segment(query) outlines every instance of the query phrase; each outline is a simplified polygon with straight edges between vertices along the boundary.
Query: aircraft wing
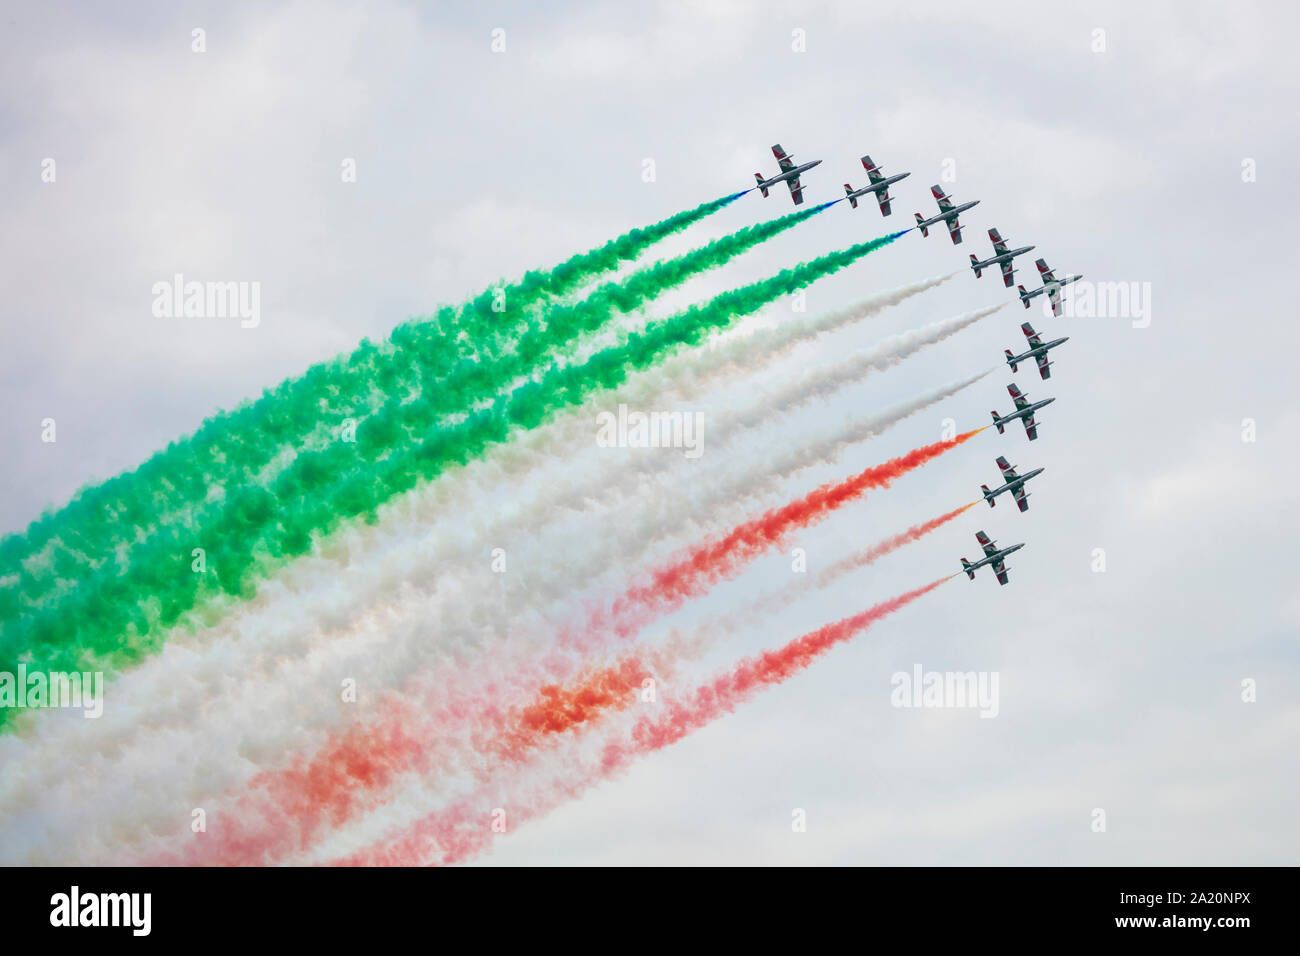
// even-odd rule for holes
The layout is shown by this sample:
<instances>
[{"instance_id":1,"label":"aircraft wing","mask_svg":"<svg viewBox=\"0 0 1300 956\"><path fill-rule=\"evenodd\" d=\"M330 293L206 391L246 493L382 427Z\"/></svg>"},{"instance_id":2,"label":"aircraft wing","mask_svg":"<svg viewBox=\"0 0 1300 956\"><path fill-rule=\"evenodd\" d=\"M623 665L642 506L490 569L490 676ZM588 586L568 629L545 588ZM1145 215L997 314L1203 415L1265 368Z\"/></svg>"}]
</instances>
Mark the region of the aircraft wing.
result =
<instances>
[{"instance_id":1,"label":"aircraft wing","mask_svg":"<svg viewBox=\"0 0 1300 956\"><path fill-rule=\"evenodd\" d=\"M882 216L889 216L891 213L891 198L888 193L887 188L878 194L878 198L879 206Z\"/></svg>"},{"instance_id":2,"label":"aircraft wing","mask_svg":"<svg viewBox=\"0 0 1300 956\"><path fill-rule=\"evenodd\" d=\"M1034 348L1040 346L1043 342L1030 323L1026 322L1021 327L1029 345Z\"/></svg>"},{"instance_id":3,"label":"aircraft wing","mask_svg":"<svg viewBox=\"0 0 1300 956\"><path fill-rule=\"evenodd\" d=\"M1022 409L1028 404L1027 400L1016 384L1012 383L1008 385L1008 391L1010 396L1013 400L1017 409Z\"/></svg>"},{"instance_id":4,"label":"aircraft wing","mask_svg":"<svg viewBox=\"0 0 1300 956\"><path fill-rule=\"evenodd\" d=\"M953 204L940 185L931 185L932 194L938 204L940 210L945 212L949 211L953 208Z\"/></svg>"},{"instance_id":5,"label":"aircraft wing","mask_svg":"<svg viewBox=\"0 0 1300 956\"><path fill-rule=\"evenodd\" d=\"M1022 419L1024 424L1026 433L1029 440L1036 440L1037 436L1037 425L1032 414Z\"/></svg>"},{"instance_id":6,"label":"aircraft wing","mask_svg":"<svg viewBox=\"0 0 1300 956\"><path fill-rule=\"evenodd\" d=\"M793 159L784 150L779 144L772 145L772 151L779 164L781 170L784 172L794 167Z\"/></svg>"},{"instance_id":7,"label":"aircraft wing","mask_svg":"<svg viewBox=\"0 0 1300 956\"><path fill-rule=\"evenodd\" d=\"M879 167L874 164L869 156L864 156L860 158L871 182L875 183L885 178Z\"/></svg>"},{"instance_id":8,"label":"aircraft wing","mask_svg":"<svg viewBox=\"0 0 1300 956\"><path fill-rule=\"evenodd\" d=\"M958 221L958 217L954 217L948 220L947 223L952 241L953 245L960 244L962 240L961 231L961 227Z\"/></svg>"},{"instance_id":9,"label":"aircraft wing","mask_svg":"<svg viewBox=\"0 0 1300 956\"><path fill-rule=\"evenodd\" d=\"M992 242L995 251L995 255L1000 255L1008 251L1007 243L1001 237L997 228L991 228L988 233L989 237Z\"/></svg>"},{"instance_id":10,"label":"aircraft wing","mask_svg":"<svg viewBox=\"0 0 1300 956\"><path fill-rule=\"evenodd\" d=\"M1007 585L1009 578L1009 574L1002 560L994 561L992 566L1000 585Z\"/></svg>"},{"instance_id":11,"label":"aircraft wing","mask_svg":"<svg viewBox=\"0 0 1300 956\"><path fill-rule=\"evenodd\" d=\"M1037 365L1042 379L1046 380L1050 378L1049 360L1046 354L1040 354L1036 356Z\"/></svg>"},{"instance_id":12,"label":"aircraft wing","mask_svg":"<svg viewBox=\"0 0 1300 956\"><path fill-rule=\"evenodd\" d=\"M1011 261L1004 261L1000 263L1002 276L1004 281L1004 286L1010 288L1014 283L1013 277L1016 270Z\"/></svg>"},{"instance_id":13,"label":"aircraft wing","mask_svg":"<svg viewBox=\"0 0 1300 956\"><path fill-rule=\"evenodd\" d=\"M1027 496L1022 486L1014 490L1013 495L1019 508L1022 513L1028 510Z\"/></svg>"},{"instance_id":14,"label":"aircraft wing","mask_svg":"<svg viewBox=\"0 0 1300 956\"><path fill-rule=\"evenodd\" d=\"M1046 286L1046 290L1051 306L1053 315L1059 317L1062 312L1062 303L1061 299L1060 286L1054 283Z\"/></svg>"},{"instance_id":15,"label":"aircraft wing","mask_svg":"<svg viewBox=\"0 0 1300 956\"><path fill-rule=\"evenodd\" d=\"M1014 467L1007 460L1004 456L1000 456L996 459L996 463L1000 469L1006 481L1011 481L1018 477Z\"/></svg>"},{"instance_id":16,"label":"aircraft wing","mask_svg":"<svg viewBox=\"0 0 1300 956\"><path fill-rule=\"evenodd\" d=\"M1048 267L1044 259L1041 258L1035 261L1044 285L1055 281L1054 276L1054 270Z\"/></svg>"},{"instance_id":17,"label":"aircraft wing","mask_svg":"<svg viewBox=\"0 0 1300 956\"><path fill-rule=\"evenodd\" d=\"M787 181L790 191L792 199L795 205L802 204L803 200L802 187L798 177Z\"/></svg>"},{"instance_id":18,"label":"aircraft wing","mask_svg":"<svg viewBox=\"0 0 1300 956\"><path fill-rule=\"evenodd\" d=\"M979 531L976 536L978 541L986 555L995 553L997 549L994 542L989 538L985 532Z\"/></svg>"}]
</instances>

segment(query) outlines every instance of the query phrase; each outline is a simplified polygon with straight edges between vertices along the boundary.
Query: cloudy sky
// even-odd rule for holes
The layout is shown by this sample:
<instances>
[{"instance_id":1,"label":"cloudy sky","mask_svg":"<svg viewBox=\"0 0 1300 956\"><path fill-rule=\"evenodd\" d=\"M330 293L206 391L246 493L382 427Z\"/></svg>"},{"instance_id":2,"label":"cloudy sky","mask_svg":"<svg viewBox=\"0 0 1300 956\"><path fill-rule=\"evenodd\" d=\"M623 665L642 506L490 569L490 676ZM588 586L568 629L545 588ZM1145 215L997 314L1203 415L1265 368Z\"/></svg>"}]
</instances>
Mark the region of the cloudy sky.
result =
<instances>
[{"instance_id":1,"label":"cloudy sky","mask_svg":"<svg viewBox=\"0 0 1300 956\"><path fill-rule=\"evenodd\" d=\"M799 540L814 565L965 502L996 477L997 454L1024 468L1045 466L1028 513L983 507L825 594L790 605L718 660L768 646L953 570L979 530L1028 546L1012 559L1012 585L958 578L781 687L500 843L484 863L1293 864L1297 857L1300 595L1294 563L1300 532L1296 309L1291 294L1299 77L1291 48L1300 13L1261 5L1098 3L1046 12L1041 4L668 3L599 4L163 3L5 4L0 28L0 532L16 531L87 483L132 467L212 414L404 320L697 203L751 185L754 170L772 172L771 143L824 164L805 178L810 201L862 182L861 154L911 178L897 186L893 219L842 204L654 307L659 312L911 222L934 182L981 205L964 216L966 244L915 234L808 291L810 313L965 265L968 252L988 253L987 227L1089 281L1136 283L1144 314L1047 318L1012 303L1005 311L808 415L827 418L891 403L997 363L1027 317L1046 335L1069 334L1048 382L1016 376L1031 399L1056 395L1031 446L1018 428L986 433L889 491L848 509ZM788 484L786 497L939 436L946 417L969 429L1008 405L1005 368L946 403ZM787 374L929 321L1013 297L993 276L963 273L933 292L792 357ZM151 287L174 276L261 282L261 324L155 318ZM890 675L918 664L928 670L997 672L1000 713L891 707ZM750 194L659 254L790 210L788 196ZM790 559L778 553L665 628L786 583ZM753 440L779 445L807 428L808 418L776 422ZM726 470L728 456L709 454L707 431L699 470ZM551 531L557 561L575 525ZM40 441L45 418L57 421L57 443ZM793 809L807 811L807 832L791 832ZM760 318L772 324L791 314L785 303Z\"/></svg>"}]
</instances>

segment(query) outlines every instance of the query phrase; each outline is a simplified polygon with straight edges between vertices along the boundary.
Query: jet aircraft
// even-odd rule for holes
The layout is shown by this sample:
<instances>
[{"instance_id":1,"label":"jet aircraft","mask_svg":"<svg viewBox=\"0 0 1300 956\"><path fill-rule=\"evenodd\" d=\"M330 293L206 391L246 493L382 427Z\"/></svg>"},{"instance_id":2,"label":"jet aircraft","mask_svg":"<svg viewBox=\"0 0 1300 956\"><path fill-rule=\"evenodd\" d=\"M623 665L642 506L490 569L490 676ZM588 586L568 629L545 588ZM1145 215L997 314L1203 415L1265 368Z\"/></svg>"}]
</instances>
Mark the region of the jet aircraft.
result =
<instances>
[{"instance_id":1,"label":"jet aircraft","mask_svg":"<svg viewBox=\"0 0 1300 956\"><path fill-rule=\"evenodd\" d=\"M970 255L971 267L976 277L981 277L983 270L994 265L1000 265L1004 283L1007 288L1012 286L1015 269L1012 263L1014 258L1033 250L1035 246L1026 246L1011 250L1001 237L997 228L991 228L988 233L994 249L994 255L987 259L980 261L975 254Z\"/></svg>"},{"instance_id":2,"label":"jet aircraft","mask_svg":"<svg viewBox=\"0 0 1300 956\"><path fill-rule=\"evenodd\" d=\"M1006 585L1008 581L1008 572L1004 563L1004 558L1023 547L1024 543L1016 544L999 550L996 546L996 542L990 539L984 531L978 531L976 537L983 549L985 557L973 563L969 562L963 556L961 560L963 569L971 580L975 579L975 569L990 564L1001 586Z\"/></svg>"},{"instance_id":3,"label":"jet aircraft","mask_svg":"<svg viewBox=\"0 0 1300 956\"><path fill-rule=\"evenodd\" d=\"M944 221L947 225L953 244L961 244L961 227L957 218L960 213L978 205L979 200L972 201L959 205L955 205L938 184L932 185L931 190L940 210L939 214L928 219L923 219L920 213L915 213L915 218L923 236L928 236L928 227Z\"/></svg>"},{"instance_id":4,"label":"jet aircraft","mask_svg":"<svg viewBox=\"0 0 1300 956\"><path fill-rule=\"evenodd\" d=\"M769 188L782 182L788 185L792 199L795 205L803 204L803 187L799 178L801 174L819 165L823 161L817 160L795 166L792 157L777 143L772 146L773 153L778 161L781 172L770 179L765 180L761 173L754 173L757 183L757 187L765 199L769 193Z\"/></svg>"},{"instance_id":5,"label":"jet aircraft","mask_svg":"<svg viewBox=\"0 0 1300 956\"><path fill-rule=\"evenodd\" d=\"M846 195L853 208L857 208L858 204L857 200L859 196L875 193L882 216L889 216L891 212L891 198L888 193L888 186L909 176L910 171L885 178L879 167L875 165L869 156L864 156L860 158L871 184L855 191L848 183L844 184Z\"/></svg>"},{"instance_id":6,"label":"jet aircraft","mask_svg":"<svg viewBox=\"0 0 1300 956\"><path fill-rule=\"evenodd\" d=\"M992 411L993 422L1000 434L1004 434L1004 426L1018 419L1022 420L1029 440L1035 440L1037 436L1037 425L1033 415L1035 411L1051 403L1056 399L1050 398L1030 404L1025 395L1019 390L1018 386L1013 383L1008 385L1008 391L1015 404L1016 410L1006 416L1000 416L996 410Z\"/></svg>"},{"instance_id":7,"label":"jet aircraft","mask_svg":"<svg viewBox=\"0 0 1300 956\"><path fill-rule=\"evenodd\" d=\"M1044 471L1042 466L1023 475L1018 475L1014 466L1010 465L1004 456L1000 456L995 460L1004 478L1004 484L997 488L992 490L986 485L981 485L983 496L991 508L995 506L995 497L1005 492L1011 492L1022 514L1028 509L1027 499L1029 495L1024 489L1024 485L1031 479Z\"/></svg>"},{"instance_id":8,"label":"jet aircraft","mask_svg":"<svg viewBox=\"0 0 1300 956\"><path fill-rule=\"evenodd\" d=\"M1050 362L1047 355L1048 351L1068 341L1068 336L1055 339L1045 343L1035 331L1030 323L1022 323L1021 327L1026 337L1030 349L1019 355L1014 355L1010 349L1004 349L1006 360L1013 374L1018 371L1018 364L1032 359L1036 360L1040 375L1043 380L1050 378L1050 365L1055 363Z\"/></svg>"},{"instance_id":9,"label":"jet aircraft","mask_svg":"<svg viewBox=\"0 0 1300 956\"><path fill-rule=\"evenodd\" d=\"M1019 295L1027 310L1030 306L1030 300L1039 295L1046 293L1050 301L1053 315L1060 316L1062 309L1060 291L1061 287L1080 280L1083 275L1072 275L1058 281L1054 276L1054 271L1048 267L1044 259L1041 258L1035 261L1043 283L1041 287L1032 291L1027 291L1023 285L1018 286Z\"/></svg>"}]
</instances>

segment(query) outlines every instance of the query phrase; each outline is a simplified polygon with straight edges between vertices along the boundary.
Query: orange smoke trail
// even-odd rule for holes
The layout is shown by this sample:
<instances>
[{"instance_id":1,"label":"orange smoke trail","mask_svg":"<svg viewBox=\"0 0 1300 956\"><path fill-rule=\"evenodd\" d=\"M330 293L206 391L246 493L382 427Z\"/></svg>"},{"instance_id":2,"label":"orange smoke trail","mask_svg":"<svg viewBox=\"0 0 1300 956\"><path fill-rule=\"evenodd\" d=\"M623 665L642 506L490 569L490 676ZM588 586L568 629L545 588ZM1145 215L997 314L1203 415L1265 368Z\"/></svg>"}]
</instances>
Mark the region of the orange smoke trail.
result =
<instances>
[{"instance_id":1,"label":"orange smoke trail","mask_svg":"<svg viewBox=\"0 0 1300 956\"><path fill-rule=\"evenodd\" d=\"M509 729L502 731L485 749L490 753L518 763L548 735L560 734L596 720L605 714L623 710L635 701L634 693L651 674L652 668L638 656L629 655L613 665L589 673L571 687L554 684L540 688L536 700L520 711Z\"/></svg>"}]
</instances>

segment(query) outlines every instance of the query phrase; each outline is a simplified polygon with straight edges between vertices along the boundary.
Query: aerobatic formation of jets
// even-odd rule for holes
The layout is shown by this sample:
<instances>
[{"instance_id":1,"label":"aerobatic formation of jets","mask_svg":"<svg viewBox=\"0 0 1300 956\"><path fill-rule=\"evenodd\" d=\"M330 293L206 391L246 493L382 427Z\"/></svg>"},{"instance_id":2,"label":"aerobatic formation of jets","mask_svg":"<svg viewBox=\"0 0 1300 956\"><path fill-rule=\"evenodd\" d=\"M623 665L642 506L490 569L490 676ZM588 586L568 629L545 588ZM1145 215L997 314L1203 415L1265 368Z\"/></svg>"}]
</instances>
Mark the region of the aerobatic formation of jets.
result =
<instances>
[{"instance_id":1,"label":"aerobatic formation of jets","mask_svg":"<svg viewBox=\"0 0 1300 956\"><path fill-rule=\"evenodd\" d=\"M911 175L908 171L889 176L866 154L860 160L868 178L868 184L857 190L849 183L844 184L845 197L855 210L861 197L875 198L883 217L891 214L889 187ZM946 225L953 246L963 242L959 215L979 204L979 199L956 204L939 184L931 185L931 193L938 207L937 214L928 218L915 212L915 227L926 237L931 226ZM1032 244L1011 249L996 227L987 231L994 253L986 259L970 254L970 268L978 279L986 269L999 268L1006 289L1015 285L1015 259L1035 249ZM772 186L785 182L795 205L802 204L804 187L799 176L822 163L821 159L799 165L779 144L771 147L781 172L769 179L756 172L757 188L765 198ZM1013 375L1019 371L1019 366L1032 360L1042 380L1050 379L1049 351L1069 341L1067 336L1044 341L1029 322L1021 325L1028 348L1018 355L1006 348L1004 357ZM1052 397L1031 403L1014 382L1006 386L1016 409L1004 416L992 411L993 424L1002 435L1006 425L1020 420L1029 441L1038 439L1038 424L1033 413L1056 400ZM1004 483L995 489L981 484L984 498L992 508L998 495L1009 492L1021 512L1029 510L1025 484L1045 470L1041 466L1020 476L1004 455L995 459ZM1046 295L1053 317L1062 315L1061 288L1082 278L1080 274L1058 279L1043 257L1036 260L1041 286L1031 291L1018 284L1018 295L1027 310L1036 296ZM983 530L976 535L985 557L973 563L961 558L962 570L974 581L976 568L990 565L1000 584L1007 585L1009 577L1004 558L1023 547L1023 543L999 549Z\"/></svg>"}]
</instances>

